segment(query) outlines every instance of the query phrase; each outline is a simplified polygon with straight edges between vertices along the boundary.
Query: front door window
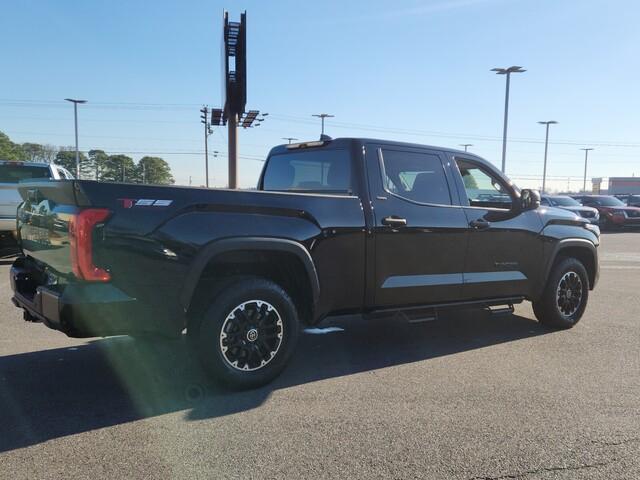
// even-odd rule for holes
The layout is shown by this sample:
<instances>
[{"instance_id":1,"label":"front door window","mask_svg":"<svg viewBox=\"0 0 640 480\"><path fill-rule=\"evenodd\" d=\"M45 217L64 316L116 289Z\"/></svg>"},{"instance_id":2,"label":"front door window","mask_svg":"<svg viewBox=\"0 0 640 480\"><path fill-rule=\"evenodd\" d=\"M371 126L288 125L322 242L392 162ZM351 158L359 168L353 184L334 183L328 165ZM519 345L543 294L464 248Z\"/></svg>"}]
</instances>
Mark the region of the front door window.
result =
<instances>
[{"instance_id":1,"label":"front door window","mask_svg":"<svg viewBox=\"0 0 640 480\"><path fill-rule=\"evenodd\" d=\"M468 198L469 206L487 208L495 208L509 210L513 207L513 200L509 192L501 180L496 176L484 170L477 165L458 158L456 161L461 174L465 190Z\"/></svg>"}]
</instances>

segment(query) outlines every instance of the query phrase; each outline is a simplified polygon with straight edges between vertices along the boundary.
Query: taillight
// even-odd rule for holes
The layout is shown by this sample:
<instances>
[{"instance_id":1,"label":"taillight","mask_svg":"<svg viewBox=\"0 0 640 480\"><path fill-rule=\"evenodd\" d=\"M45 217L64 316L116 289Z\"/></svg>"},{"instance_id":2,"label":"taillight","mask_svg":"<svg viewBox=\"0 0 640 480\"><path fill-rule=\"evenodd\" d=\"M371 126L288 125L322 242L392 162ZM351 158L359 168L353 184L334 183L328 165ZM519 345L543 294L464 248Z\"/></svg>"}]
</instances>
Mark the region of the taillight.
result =
<instances>
[{"instance_id":1,"label":"taillight","mask_svg":"<svg viewBox=\"0 0 640 480\"><path fill-rule=\"evenodd\" d=\"M94 265L93 260L93 232L96 225L106 220L110 216L110 211L106 209L86 209L71 217L69 224L70 250L72 267L74 275L81 280L97 282L106 282L111 279L111 275L105 270Z\"/></svg>"}]
</instances>

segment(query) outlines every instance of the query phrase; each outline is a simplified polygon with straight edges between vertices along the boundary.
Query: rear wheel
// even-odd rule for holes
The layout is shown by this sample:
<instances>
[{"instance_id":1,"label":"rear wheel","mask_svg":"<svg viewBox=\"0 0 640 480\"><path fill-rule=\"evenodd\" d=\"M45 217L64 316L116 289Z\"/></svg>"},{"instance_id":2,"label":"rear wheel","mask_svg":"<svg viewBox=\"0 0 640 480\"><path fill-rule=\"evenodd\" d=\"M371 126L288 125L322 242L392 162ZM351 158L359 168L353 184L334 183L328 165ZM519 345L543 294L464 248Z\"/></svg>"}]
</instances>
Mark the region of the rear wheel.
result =
<instances>
[{"instance_id":1,"label":"rear wheel","mask_svg":"<svg viewBox=\"0 0 640 480\"><path fill-rule=\"evenodd\" d=\"M565 329L572 328L581 318L586 308L589 292L589 279L585 268L581 262L574 258L565 258L556 262L549 277L547 285L543 294L539 300L533 302L533 309L536 317L541 323L554 328Z\"/></svg>"},{"instance_id":2,"label":"rear wheel","mask_svg":"<svg viewBox=\"0 0 640 480\"><path fill-rule=\"evenodd\" d=\"M232 387L241 388L250 388L264 385L279 375L294 351L299 333L299 324L295 307L290 297L280 286L266 279L250 277L237 281L232 281L222 287L201 319L200 325L190 335L196 347L198 355L204 367L218 379Z\"/></svg>"}]
</instances>

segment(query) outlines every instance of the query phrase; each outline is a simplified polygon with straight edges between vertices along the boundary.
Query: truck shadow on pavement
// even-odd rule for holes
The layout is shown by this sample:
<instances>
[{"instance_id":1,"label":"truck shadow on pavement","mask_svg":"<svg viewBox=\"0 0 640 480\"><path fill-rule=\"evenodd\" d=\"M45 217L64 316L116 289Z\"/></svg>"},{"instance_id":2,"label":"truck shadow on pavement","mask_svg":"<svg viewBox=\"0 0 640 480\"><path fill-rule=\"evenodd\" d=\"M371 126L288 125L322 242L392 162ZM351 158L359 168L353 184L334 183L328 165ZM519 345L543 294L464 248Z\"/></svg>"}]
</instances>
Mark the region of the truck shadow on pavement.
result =
<instances>
[{"instance_id":1,"label":"truck shadow on pavement","mask_svg":"<svg viewBox=\"0 0 640 480\"><path fill-rule=\"evenodd\" d=\"M235 392L224 389L208 379L182 340L140 341L126 336L95 340L85 345L0 357L0 452L33 445L52 439L173 412L185 411L186 420L198 420L224 416L257 408L265 402L272 391L331 378L420 361L550 333L533 320L515 315L491 316L482 312L458 312L429 323L413 325L394 320L365 320L360 317L345 317L330 321L330 325L342 327L344 331L321 335L302 334L296 355L280 377L267 386L251 391Z\"/></svg>"}]
</instances>

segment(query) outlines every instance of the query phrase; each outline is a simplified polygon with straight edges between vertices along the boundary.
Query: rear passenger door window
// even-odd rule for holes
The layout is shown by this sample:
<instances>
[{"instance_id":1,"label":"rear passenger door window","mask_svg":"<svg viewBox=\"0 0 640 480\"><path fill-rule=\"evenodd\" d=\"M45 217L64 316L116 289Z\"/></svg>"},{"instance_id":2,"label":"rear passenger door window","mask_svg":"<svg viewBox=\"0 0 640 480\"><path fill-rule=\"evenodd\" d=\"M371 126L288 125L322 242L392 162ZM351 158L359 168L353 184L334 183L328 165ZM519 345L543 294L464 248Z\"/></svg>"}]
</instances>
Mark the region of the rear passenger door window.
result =
<instances>
[{"instance_id":1,"label":"rear passenger door window","mask_svg":"<svg viewBox=\"0 0 640 480\"><path fill-rule=\"evenodd\" d=\"M384 189L391 194L413 202L422 204L451 205L452 201L443 164L439 156L433 154L382 149L380 157Z\"/></svg>"}]
</instances>

